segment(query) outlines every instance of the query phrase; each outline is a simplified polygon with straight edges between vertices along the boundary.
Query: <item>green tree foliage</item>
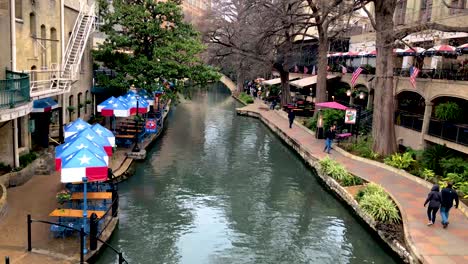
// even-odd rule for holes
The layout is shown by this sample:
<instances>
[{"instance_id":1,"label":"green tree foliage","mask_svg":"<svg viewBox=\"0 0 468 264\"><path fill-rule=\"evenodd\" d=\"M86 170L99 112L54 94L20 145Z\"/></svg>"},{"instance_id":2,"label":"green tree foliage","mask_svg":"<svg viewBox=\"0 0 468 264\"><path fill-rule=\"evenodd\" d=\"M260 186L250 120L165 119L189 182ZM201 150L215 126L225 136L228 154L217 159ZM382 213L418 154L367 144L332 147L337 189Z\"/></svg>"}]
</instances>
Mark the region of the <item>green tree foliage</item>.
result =
<instances>
[{"instance_id":1,"label":"green tree foliage","mask_svg":"<svg viewBox=\"0 0 468 264\"><path fill-rule=\"evenodd\" d=\"M95 59L100 62L106 67L115 71L117 76L111 78L105 75L98 75L98 83L104 87L125 90L132 84L147 89L154 90L164 80L174 83L178 91L191 87L183 83L188 80L196 84L204 84L209 81L216 80L220 77L214 69L204 64L201 60L199 54L206 48L202 45L199 33L189 24L184 22L180 0L169 0L164 2L148 0L114 0L111 7L106 0L99 0L100 19L103 24L100 29L107 37L105 41L94 54Z\"/></svg>"},{"instance_id":2,"label":"green tree foliage","mask_svg":"<svg viewBox=\"0 0 468 264\"><path fill-rule=\"evenodd\" d=\"M459 121L461 117L463 112L461 108L457 103L453 102L447 102L437 105L435 108L435 116L439 119L446 121L455 121L453 122Z\"/></svg>"}]
</instances>

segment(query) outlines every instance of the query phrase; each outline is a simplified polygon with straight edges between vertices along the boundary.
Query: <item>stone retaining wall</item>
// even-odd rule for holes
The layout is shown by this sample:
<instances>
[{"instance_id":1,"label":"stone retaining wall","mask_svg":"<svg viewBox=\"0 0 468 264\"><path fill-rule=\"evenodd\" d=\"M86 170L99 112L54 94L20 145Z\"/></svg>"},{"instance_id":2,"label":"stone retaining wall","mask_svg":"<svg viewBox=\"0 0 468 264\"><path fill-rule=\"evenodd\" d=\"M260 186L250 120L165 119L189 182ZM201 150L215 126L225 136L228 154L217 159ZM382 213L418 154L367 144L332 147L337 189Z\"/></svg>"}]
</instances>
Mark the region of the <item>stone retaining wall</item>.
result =
<instances>
[{"instance_id":1,"label":"stone retaining wall","mask_svg":"<svg viewBox=\"0 0 468 264\"><path fill-rule=\"evenodd\" d=\"M2 184L0 182L0 218L5 215L7 208L7 191L6 187Z\"/></svg>"},{"instance_id":2,"label":"stone retaining wall","mask_svg":"<svg viewBox=\"0 0 468 264\"><path fill-rule=\"evenodd\" d=\"M26 167L19 171L11 172L4 175L0 176L0 184L2 184L8 188L22 185L30 179L37 173L37 171L41 170L41 174L44 169L49 172L54 170L55 161L53 155L50 153L44 153Z\"/></svg>"},{"instance_id":3,"label":"stone retaining wall","mask_svg":"<svg viewBox=\"0 0 468 264\"><path fill-rule=\"evenodd\" d=\"M377 229L375 221L362 211L357 202L348 192L333 179L327 175L323 175L320 171L316 171L319 177L333 193L342 199L345 203L351 207L354 211L368 226L370 228L376 232L382 240L384 242L404 261L408 263L422 263L421 259L412 251L414 250L409 251L402 245L396 241L390 241L384 237L382 233ZM287 135L275 125L271 123L258 113L241 109L237 109L237 113L240 115L244 115L260 119L260 120L301 156L306 164L314 168L320 168L319 160L304 149L301 146L297 141ZM407 238L406 233L405 235L405 241Z\"/></svg>"}]
</instances>

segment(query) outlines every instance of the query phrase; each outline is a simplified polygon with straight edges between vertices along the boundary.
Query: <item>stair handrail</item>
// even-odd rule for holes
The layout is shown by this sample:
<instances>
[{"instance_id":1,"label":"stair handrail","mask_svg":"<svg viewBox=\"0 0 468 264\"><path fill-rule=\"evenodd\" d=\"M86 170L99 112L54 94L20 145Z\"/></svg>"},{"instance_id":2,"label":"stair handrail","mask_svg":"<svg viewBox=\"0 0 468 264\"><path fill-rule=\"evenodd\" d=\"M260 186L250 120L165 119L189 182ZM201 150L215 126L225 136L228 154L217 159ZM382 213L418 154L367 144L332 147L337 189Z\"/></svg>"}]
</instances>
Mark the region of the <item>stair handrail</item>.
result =
<instances>
[{"instance_id":1,"label":"stair handrail","mask_svg":"<svg viewBox=\"0 0 468 264\"><path fill-rule=\"evenodd\" d=\"M64 71L66 67L68 61L69 55L71 52L72 47L78 33L78 31L77 29L81 23L82 18L84 17L83 6L84 6L80 0L80 9L76 20L72 31L72 34L69 39L67 45L66 51L64 55L62 66L62 70Z\"/></svg>"}]
</instances>

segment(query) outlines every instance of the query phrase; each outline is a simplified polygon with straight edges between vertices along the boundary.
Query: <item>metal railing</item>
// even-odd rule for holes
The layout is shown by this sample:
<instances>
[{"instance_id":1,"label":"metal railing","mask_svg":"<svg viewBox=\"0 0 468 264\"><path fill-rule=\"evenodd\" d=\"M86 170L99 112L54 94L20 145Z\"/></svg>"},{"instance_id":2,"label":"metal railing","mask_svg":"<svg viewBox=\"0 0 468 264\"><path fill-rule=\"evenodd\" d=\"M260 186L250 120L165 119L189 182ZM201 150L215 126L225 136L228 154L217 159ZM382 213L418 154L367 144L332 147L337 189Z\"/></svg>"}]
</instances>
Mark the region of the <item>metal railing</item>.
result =
<instances>
[{"instance_id":1,"label":"metal railing","mask_svg":"<svg viewBox=\"0 0 468 264\"><path fill-rule=\"evenodd\" d=\"M420 132L421 133L424 116L419 114L412 113L399 110L398 109L395 113L395 124L399 126L400 126Z\"/></svg>"},{"instance_id":2,"label":"metal railing","mask_svg":"<svg viewBox=\"0 0 468 264\"><path fill-rule=\"evenodd\" d=\"M463 145L468 146L468 125L464 124L456 124L448 122L435 119L431 119L429 126L428 135L434 136L445 140L450 141Z\"/></svg>"},{"instance_id":3,"label":"metal railing","mask_svg":"<svg viewBox=\"0 0 468 264\"><path fill-rule=\"evenodd\" d=\"M101 222L103 226L97 236L99 238L112 221L111 221L113 217L117 217L118 213L118 199L119 199L117 191L113 190L112 193L112 202L110 206L106 211L102 217L95 222L99 225L100 221Z\"/></svg>"},{"instance_id":4,"label":"metal railing","mask_svg":"<svg viewBox=\"0 0 468 264\"><path fill-rule=\"evenodd\" d=\"M28 74L9 71L6 71L6 80L0 80L0 109L9 108L13 108L20 104L26 103L30 101L30 87L29 78Z\"/></svg>"}]
</instances>

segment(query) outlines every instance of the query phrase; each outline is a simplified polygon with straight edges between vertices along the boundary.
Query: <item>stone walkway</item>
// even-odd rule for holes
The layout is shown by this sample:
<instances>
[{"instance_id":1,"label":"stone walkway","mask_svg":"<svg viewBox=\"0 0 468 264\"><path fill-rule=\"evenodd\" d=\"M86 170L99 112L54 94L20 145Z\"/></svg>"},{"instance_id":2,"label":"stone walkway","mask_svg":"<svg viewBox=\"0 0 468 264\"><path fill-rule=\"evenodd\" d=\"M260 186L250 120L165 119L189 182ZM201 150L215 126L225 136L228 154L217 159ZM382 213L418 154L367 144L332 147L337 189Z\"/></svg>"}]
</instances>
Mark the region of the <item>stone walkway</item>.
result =
<instances>
[{"instance_id":1,"label":"stone walkway","mask_svg":"<svg viewBox=\"0 0 468 264\"><path fill-rule=\"evenodd\" d=\"M372 182L380 184L388 191L398 204L402 214L406 235L415 253L423 259L425 263L441 263L445 264L460 263L468 263L468 220L466 216L456 209L452 208L450 212L450 224L447 229L443 229L440 223L440 217L438 213L436 225L427 227L426 208L422 207L429 190L420 184L390 171L367 163L346 157L333 150L330 156L340 162L352 173ZM288 126L287 116L277 111L268 110L267 106L257 100L256 102L241 109L242 110L256 113L285 133L294 140L307 152L312 156L318 159L324 158L327 154L323 152L324 140L317 139L303 127L295 124L291 130Z\"/></svg>"}]
</instances>

